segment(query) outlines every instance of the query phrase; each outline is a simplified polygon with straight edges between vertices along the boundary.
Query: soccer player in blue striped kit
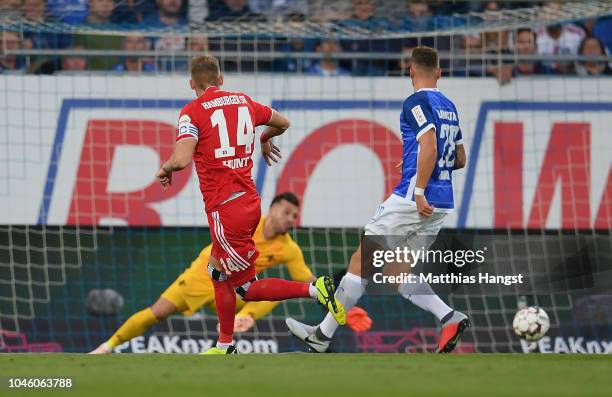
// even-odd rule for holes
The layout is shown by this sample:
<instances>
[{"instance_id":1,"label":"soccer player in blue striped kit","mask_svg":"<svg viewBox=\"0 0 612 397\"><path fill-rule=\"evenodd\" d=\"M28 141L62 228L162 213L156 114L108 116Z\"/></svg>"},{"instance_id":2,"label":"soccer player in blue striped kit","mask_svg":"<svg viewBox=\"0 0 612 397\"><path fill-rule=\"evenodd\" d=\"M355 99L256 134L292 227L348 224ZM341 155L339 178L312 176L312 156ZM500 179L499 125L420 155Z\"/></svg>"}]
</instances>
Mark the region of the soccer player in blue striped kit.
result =
<instances>
[{"instance_id":1,"label":"soccer player in blue striped kit","mask_svg":"<svg viewBox=\"0 0 612 397\"><path fill-rule=\"evenodd\" d=\"M437 82L441 76L438 55L434 48L418 47L413 50L410 75L415 92L404 101L400 119L403 147L401 170L402 174L401 180L391 195L379 208L375 215L364 228L364 238L372 237L401 236L403 244L413 250L428 249L435 240L445 218L454 208L452 177L453 171L465 167L466 157L456 106L437 89ZM438 297L428 283L421 282L399 284L397 292L417 306L432 313L441 323L442 329L437 351L441 353L452 352L464 330L469 326L468 317L463 313L454 310ZM290 318L286 320L289 330L316 352L326 352L339 325L329 313L318 326L307 325ZM348 310L356 304L363 294L368 280L362 277L361 245L351 257L347 273L342 279L336 292L336 298Z\"/></svg>"}]
</instances>

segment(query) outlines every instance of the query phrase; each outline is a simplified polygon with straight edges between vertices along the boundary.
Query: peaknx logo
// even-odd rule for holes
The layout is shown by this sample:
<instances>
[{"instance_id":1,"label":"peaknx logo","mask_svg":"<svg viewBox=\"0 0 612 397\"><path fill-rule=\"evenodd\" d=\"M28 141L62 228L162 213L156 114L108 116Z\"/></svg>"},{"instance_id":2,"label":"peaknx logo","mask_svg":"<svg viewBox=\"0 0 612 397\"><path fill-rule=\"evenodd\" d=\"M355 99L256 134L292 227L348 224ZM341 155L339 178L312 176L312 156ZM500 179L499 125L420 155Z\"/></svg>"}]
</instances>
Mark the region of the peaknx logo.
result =
<instances>
[{"instance_id":1,"label":"peaknx logo","mask_svg":"<svg viewBox=\"0 0 612 397\"><path fill-rule=\"evenodd\" d=\"M611 121L612 103L555 102L483 102L478 106L458 98L457 105L459 119L468 153L467 169L454 174L456 211L446 226L517 228L612 228L612 202L611 145L608 130ZM179 110L188 100L64 99L59 116L38 218L40 224L202 225L206 222L197 180L191 167L175 175L172 188L164 193L153 177L161 162L170 156L177 133L176 120ZM395 100L331 100L273 100L271 106L288 115L292 122L292 129L278 141L283 153L283 162L268 170L257 151L254 155L254 178L259 191L267 198L280 191L294 191L303 201L302 225L310 226L363 226L376 207L393 189L400 177L396 166L402 155L398 116L403 102Z\"/></svg>"}]
</instances>

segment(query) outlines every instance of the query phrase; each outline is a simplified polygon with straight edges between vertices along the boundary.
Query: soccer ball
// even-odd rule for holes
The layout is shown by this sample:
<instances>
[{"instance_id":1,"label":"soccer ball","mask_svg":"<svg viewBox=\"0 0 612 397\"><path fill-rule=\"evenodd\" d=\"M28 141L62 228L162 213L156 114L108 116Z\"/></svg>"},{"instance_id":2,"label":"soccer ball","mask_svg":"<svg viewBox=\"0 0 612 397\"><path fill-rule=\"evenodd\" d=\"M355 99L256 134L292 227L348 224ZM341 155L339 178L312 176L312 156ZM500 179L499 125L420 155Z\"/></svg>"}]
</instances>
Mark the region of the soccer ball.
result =
<instances>
[{"instance_id":1,"label":"soccer ball","mask_svg":"<svg viewBox=\"0 0 612 397\"><path fill-rule=\"evenodd\" d=\"M542 308L535 306L523 308L516 313L513 322L513 329L516 334L526 341L533 342L537 341L545 335L550 326L550 320L548 315Z\"/></svg>"},{"instance_id":2,"label":"soccer ball","mask_svg":"<svg viewBox=\"0 0 612 397\"><path fill-rule=\"evenodd\" d=\"M120 312L124 304L124 300L121 294L112 289L94 289L90 290L86 298L86 308L89 313L93 315L97 315L101 316L106 315L115 315Z\"/></svg>"}]
</instances>

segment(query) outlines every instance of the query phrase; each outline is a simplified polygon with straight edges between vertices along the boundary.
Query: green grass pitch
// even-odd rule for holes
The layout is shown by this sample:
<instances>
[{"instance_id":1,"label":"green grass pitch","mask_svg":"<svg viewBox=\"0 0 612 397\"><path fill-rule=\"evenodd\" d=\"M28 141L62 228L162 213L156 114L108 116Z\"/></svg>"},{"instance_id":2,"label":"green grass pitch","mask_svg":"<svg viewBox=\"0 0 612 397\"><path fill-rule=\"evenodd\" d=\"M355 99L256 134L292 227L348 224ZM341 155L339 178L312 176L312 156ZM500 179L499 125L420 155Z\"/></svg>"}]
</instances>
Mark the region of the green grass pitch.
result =
<instances>
[{"instance_id":1,"label":"green grass pitch","mask_svg":"<svg viewBox=\"0 0 612 397\"><path fill-rule=\"evenodd\" d=\"M612 356L570 355L475 354L467 355L401 354L297 354L218 356L144 354L130 354L102 356L91 356L80 354L0 354L0 396L37 395L90 396L117 397L121 396L172 397L197 396L281 396L285 397L396 396L520 396L612 396ZM8 391L7 382L8 376L71 376L75 382L72 391Z\"/></svg>"}]
</instances>

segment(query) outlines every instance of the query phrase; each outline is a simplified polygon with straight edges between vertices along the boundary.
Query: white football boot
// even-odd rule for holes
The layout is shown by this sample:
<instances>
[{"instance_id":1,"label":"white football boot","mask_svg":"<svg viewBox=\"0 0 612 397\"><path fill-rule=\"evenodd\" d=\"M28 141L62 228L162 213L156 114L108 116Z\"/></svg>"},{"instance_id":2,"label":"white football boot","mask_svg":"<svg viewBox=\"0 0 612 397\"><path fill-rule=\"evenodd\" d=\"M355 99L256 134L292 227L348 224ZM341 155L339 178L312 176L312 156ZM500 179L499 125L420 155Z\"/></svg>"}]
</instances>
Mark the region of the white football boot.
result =
<instances>
[{"instance_id":1,"label":"white football boot","mask_svg":"<svg viewBox=\"0 0 612 397\"><path fill-rule=\"evenodd\" d=\"M287 318L285 322L289 330L294 336L302 341L315 352L322 353L328 350L331 340L322 333L318 327L308 325L300 322L292 318Z\"/></svg>"}]
</instances>

